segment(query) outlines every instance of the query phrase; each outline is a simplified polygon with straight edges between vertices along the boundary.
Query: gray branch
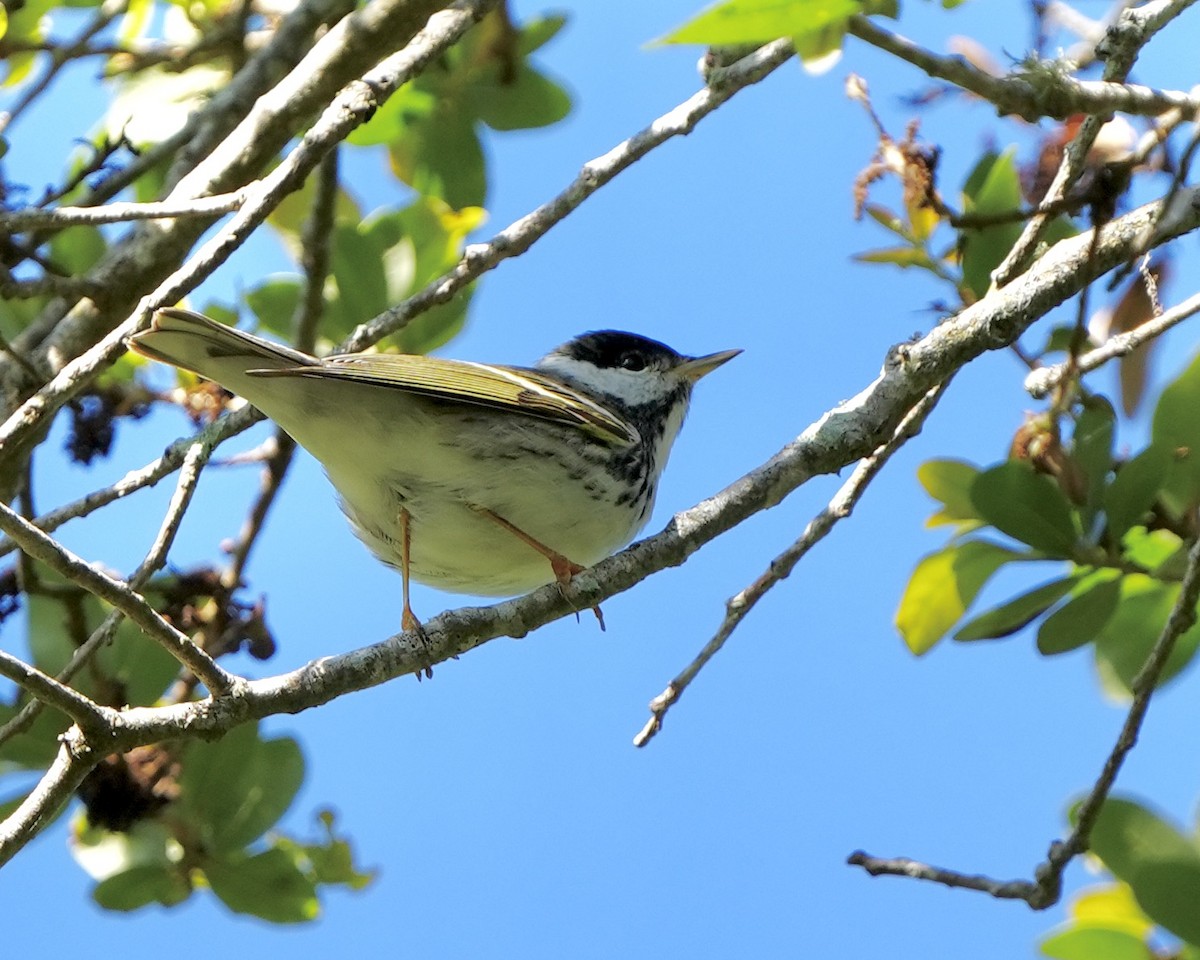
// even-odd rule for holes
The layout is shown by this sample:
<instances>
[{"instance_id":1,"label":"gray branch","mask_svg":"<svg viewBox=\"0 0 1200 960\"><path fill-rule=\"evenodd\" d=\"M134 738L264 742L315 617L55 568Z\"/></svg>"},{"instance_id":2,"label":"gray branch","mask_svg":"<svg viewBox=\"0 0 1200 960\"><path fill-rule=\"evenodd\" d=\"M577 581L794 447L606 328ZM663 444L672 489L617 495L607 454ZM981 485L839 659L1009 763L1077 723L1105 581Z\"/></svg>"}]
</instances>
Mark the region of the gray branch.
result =
<instances>
[{"instance_id":1,"label":"gray branch","mask_svg":"<svg viewBox=\"0 0 1200 960\"><path fill-rule=\"evenodd\" d=\"M214 736L246 721L279 713L295 713L403 675L417 673L500 636L522 636L544 624L622 592L659 570L682 564L693 552L754 514L774 506L811 477L837 471L883 447L928 392L981 354L1011 345L1032 323L1096 278L1136 254L1145 243L1159 244L1200 227L1200 188L1189 189L1176 198L1178 216L1162 220L1158 203L1149 204L1109 223L1094 243L1090 232L1059 243L1030 272L949 319L917 341L893 348L878 378L855 397L825 414L771 459L708 500L675 516L664 530L575 576L568 597L554 584L526 596L488 607L468 607L444 613L425 623L426 638L406 633L349 653L321 658L287 674L256 681L239 681L233 694L168 706L132 708L119 713L104 741L104 753L181 736ZM11 822L0 826L0 864L30 840L46 818L26 803ZM46 775L56 783L73 780L75 768L64 761ZM44 789L47 804L61 800L57 791Z\"/></svg>"}]
</instances>

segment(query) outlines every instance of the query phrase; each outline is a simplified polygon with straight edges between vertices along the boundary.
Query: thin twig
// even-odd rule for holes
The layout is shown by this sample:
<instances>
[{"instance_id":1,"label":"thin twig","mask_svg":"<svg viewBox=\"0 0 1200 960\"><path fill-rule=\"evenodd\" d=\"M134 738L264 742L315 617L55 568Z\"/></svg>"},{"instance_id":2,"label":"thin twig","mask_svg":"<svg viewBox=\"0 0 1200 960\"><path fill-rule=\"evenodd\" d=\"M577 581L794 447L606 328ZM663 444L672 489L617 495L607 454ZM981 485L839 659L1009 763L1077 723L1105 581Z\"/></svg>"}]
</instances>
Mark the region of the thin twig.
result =
<instances>
[{"instance_id":1,"label":"thin twig","mask_svg":"<svg viewBox=\"0 0 1200 960\"><path fill-rule=\"evenodd\" d=\"M1073 369L1079 374L1085 374L1116 358L1123 357L1200 311L1200 293L1196 293L1177 305L1127 332L1114 336L1099 347L1079 356ZM1024 388L1035 398L1044 397L1066 379L1071 372L1069 360L1058 364L1033 370L1026 378Z\"/></svg>"},{"instance_id":2,"label":"thin twig","mask_svg":"<svg viewBox=\"0 0 1200 960\"><path fill-rule=\"evenodd\" d=\"M1200 99L1181 91L1163 90L1105 79L1097 81L1079 80L1058 69L1056 63L1040 64L1016 75L998 77L977 68L961 57L938 56L906 38L887 30L865 16L855 15L849 21L849 32L860 39L916 66L932 78L947 81L988 101L1002 114L1016 115L1033 123L1045 118L1062 120L1078 114L1104 115L1120 112L1136 115L1157 116L1173 108L1195 111L1200 104Z\"/></svg>"},{"instance_id":3,"label":"thin twig","mask_svg":"<svg viewBox=\"0 0 1200 960\"><path fill-rule=\"evenodd\" d=\"M294 347L305 352L312 352L316 342L318 324L324 309L324 284L330 270L332 254L332 239L339 182L338 150L334 148L319 165L311 213L305 223L301 239L301 260L305 275L304 293L294 318ZM261 477L259 493L230 552L231 560L221 579L223 584L232 589L241 583L246 564L293 459L297 443L285 432L277 427L274 439L276 448L268 458Z\"/></svg>"},{"instance_id":4,"label":"thin twig","mask_svg":"<svg viewBox=\"0 0 1200 960\"><path fill-rule=\"evenodd\" d=\"M16 683L35 698L36 702L56 708L76 722L83 730L106 730L112 723L102 707L78 692L7 652L0 651L0 674Z\"/></svg>"},{"instance_id":5,"label":"thin twig","mask_svg":"<svg viewBox=\"0 0 1200 960\"><path fill-rule=\"evenodd\" d=\"M122 202L99 206L71 206L48 209L30 208L0 213L0 232L15 233L38 228L110 223L140 220L219 215L235 211L241 207L248 196L258 185L256 181L234 192L178 202Z\"/></svg>"},{"instance_id":6,"label":"thin twig","mask_svg":"<svg viewBox=\"0 0 1200 960\"><path fill-rule=\"evenodd\" d=\"M858 851L851 855L847 862L862 867L873 875L896 875L982 891L996 897L1024 900L1032 909L1045 909L1057 903L1061 896L1062 875L1070 861L1087 851L1091 834L1127 755L1136 743L1152 697L1177 640L1197 622L1197 603L1200 599L1200 541L1199 537L1189 549L1187 569L1181 582L1179 595L1146 661L1131 684L1133 699L1117 739L1088 795L1078 807L1075 826L1066 840L1051 845L1047 858L1035 871L1035 880L996 881L988 878L932 866L906 858L883 859Z\"/></svg>"},{"instance_id":7,"label":"thin twig","mask_svg":"<svg viewBox=\"0 0 1200 960\"><path fill-rule=\"evenodd\" d=\"M1105 81L1118 82L1126 78L1141 49L1155 34L1197 0L1158 0L1134 9L1123 9L1101 43L1106 60L1102 77ZM1088 155L1101 129L1108 118L1106 114L1088 114L1065 150L1061 163L1043 198L1042 203L1057 203L1067 195L1087 167ZM1005 286L1028 268L1053 219L1051 215L1038 215L1030 220L999 266L992 272L993 283L998 287ZM1190 117L1195 111L1183 110Z\"/></svg>"},{"instance_id":8,"label":"thin twig","mask_svg":"<svg viewBox=\"0 0 1200 960\"><path fill-rule=\"evenodd\" d=\"M26 554L45 563L57 572L99 598L118 608L152 638L161 644L184 665L191 669L215 695L225 695L235 686L235 678L220 667L188 638L165 620L130 586L100 571L66 549L5 505L0 503L0 528L12 538Z\"/></svg>"},{"instance_id":9,"label":"thin twig","mask_svg":"<svg viewBox=\"0 0 1200 960\"><path fill-rule=\"evenodd\" d=\"M168 553L193 495L204 465L211 455L215 442L198 438L192 442L184 456L176 486L157 535L144 559L127 582L130 589L139 593L147 581L165 564ZM75 650L66 664L57 675L57 681L64 684L69 682L97 651L105 647L112 639L125 616L120 607L114 607L88 639ZM0 747L14 737L28 730L42 710L42 705L37 701L31 701L0 728Z\"/></svg>"},{"instance_id":10,"label":"thin twig","mask_svg":"<svg viewBox=\"0 0 1200 960\"><path fill-rule=\"evenodd\" d=\"M357 352L402 329L412 318L438 304L448 302L462 289L508 258L521 255L601 187L663 143L691 132L698 123L741 90L760 81L794 55L794 47L788 39L765 45L730 66L711 74L709 85L603 155L584 164L578 176L556 196L502 230L485 243L470 245L454 268L406 300L358 327L338 348L345 352Z\"/></svg>"},{"instance_id":11,"label":"thin twig","mask_svg":"<svg viewBox=\"0 0 1200 960\"><path fill-rule=\"evenodd\" d=\"M102 755L90 748L78 728L71 728L60 740L59 750L53 762L34 788L13 813L0 824L0 867L17 854L30 839L51 823L65 803L70 799Z\"/></svg>"},{"instance_id":12,"label":"thin twig","mask_svg":"<svg viewBox=\"0 0 1200 960\"><path fill-rule=\"evenodd\" d=\"M870 456L862 460L825 508L811 520L799 538L783 552L772 560L767 570L752 583L727 601L725 617L715 634L688 666L684 668L650 704L651 718L633 740L635 747L645 746L661 729L665 715L711 658L717 653L757 603L772 588L788 576L803 557L830 532L837 522L850 516L869 485L896 451L919 433L922 425L946 391L948 380L931 389L900 422L891 438Z\"/></svg>"},{"instance_id":13,"label":"thin twig","mask_svg":"<svg viewBox=\"0 0 1200 960\"><path fill-rule=\"evenodd\" d=\"M51 53L50 63L45 73L27 89L11 111L0 113L0 134L4 133L11 124L40 96L47 90L59 71L72 57L72 52L76 49L86 48L89 41L111 23L113 19L125 11L128 5L128 0L104 0L95 16L84 28L73 42L66 44Z\"/></svg>"},{"instance_id":14,"label":"thin twig","mask_svg":"<svg viewBox=\"0 0 1200 960\"><path fill-rule=\"evenodd\" d=\"M70 520L86 516L138 490L153 486L180 468L192 448L198 444L213 449L228 439L243 432L264 418L254 407L246 406L209 424L197 433L177 440L170 445L162 456L140 468L129 473L112 485L94 491L77 500L48 512L31 522L45 533L52 532ZM0 557L18 548L12 539L0 539Z\"/></svg>"}]
</instances>

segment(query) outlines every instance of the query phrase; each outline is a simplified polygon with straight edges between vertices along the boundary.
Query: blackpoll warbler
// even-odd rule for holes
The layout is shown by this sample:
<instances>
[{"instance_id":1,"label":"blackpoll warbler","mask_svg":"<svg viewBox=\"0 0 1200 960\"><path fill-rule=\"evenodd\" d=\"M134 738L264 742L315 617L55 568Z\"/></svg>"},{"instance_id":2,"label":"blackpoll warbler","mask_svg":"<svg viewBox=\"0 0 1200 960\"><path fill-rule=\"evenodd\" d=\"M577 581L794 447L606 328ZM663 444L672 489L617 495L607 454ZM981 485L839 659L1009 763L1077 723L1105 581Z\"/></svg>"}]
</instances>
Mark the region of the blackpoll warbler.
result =
<instances>
[{"instance_id":1,"label":"blackpoll warbler","mask_svg":"<svg viewBox=\"0 0 1200 960\"><path fill-rule=\"evenodd\" d=\"M696 358L682 356L660 342L618 331L589 332L556 348L528 369L398 354L348 355L319 359L232 328L184 309L159 310L150 329L129 339L135 351L213 379L260 409L323 464L359 537L383 562L400 568L403 578L405 629L420 629L408 603L408 578L449 591L501 596L519 594L555 580L561 583L625 545L647 523L670 448L682 424L695 382L739 353L736 349Z\"/></svg>"}]
</instances>

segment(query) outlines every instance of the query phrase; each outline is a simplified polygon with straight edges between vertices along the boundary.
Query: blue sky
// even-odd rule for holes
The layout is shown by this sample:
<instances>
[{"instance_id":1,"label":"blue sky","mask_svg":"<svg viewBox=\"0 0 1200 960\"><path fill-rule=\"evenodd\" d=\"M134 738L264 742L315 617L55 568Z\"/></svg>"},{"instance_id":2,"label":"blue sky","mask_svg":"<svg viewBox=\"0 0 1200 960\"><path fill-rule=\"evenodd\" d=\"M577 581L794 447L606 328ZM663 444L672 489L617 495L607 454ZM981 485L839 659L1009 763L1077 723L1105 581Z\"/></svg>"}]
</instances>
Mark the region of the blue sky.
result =
<instances>
[{"instance_id":1,"label":"blue sky","mask_svg":"<svg viewBox=\"0 0 1200 960\"><path fill-rule=\"evenodd\" d=\"M997 353L965 370L920 437L898 455L855 513L762 603L670 714L664 732L644 751L629 745L654 697L719 624L725 598L752 581L836 490L838 478L820 478L692 558L605 605L608 632L568 618L519 641L502 639L438 669L432 682L399 681L266 726L302 740L309 776L286 825L315 835L312 813L329 804L378 881L361 894L332 893L317 924L287 930L230 915L204 894L179 909L116 917L90 905L87 879L70 860L64 820L0 873L10 948L55 955L89 941L128 956L219 952L320 958L342 949L427 958L678 956L1021 957L1064 915L908 881L869 878L843 861L855 848L1009 878L1028 877L1064 824L1064 808L1096 775L1124 714L1101 697L1087 652L1044 661L1026 637L968 647L948 644L915 661L890 623L912 565L945 538L922 527L931 506L914 478L923 459L952 456L985 463L1001 459L1030 401L1014 358ZM875 149L864 113L841 94L848 70L868 78L878 112L897 135L912 112L899 98L921 85L921 75L852 41L842 62L819 78L790 63L605 188L526 254L485 277L467 329L443 354L523 364L582 330L626 326L694 354L740 346L746 353L701 384L663 485L652 529L763 461L824 411L870 383L890 346L931 325L939 291L917 275L851 263L851 254L888 242L874 224L852 222L851 181ZM569 26L539 57L575 94L575 111L555 128L488 139L494 194L486 237L558 191L586 162L696 91L695 50L645 47L695 9L681 0L568 5ZM264 593L281 650L271 664L239 663L256 676L383 638L399 629L399 580L354 540L316 463L298 462L248 570L252 591ZM1196 769L1181 764L1173 732L1197 724L1194 670L1159 696L1120 785L1190 824L1197 792ZM953 102L925 111L922 135L944 148L940 183L952 199L982 147L1017 142L1028 159L1031 134L997 120L987 105ZM1029 45L1023 4L975 0L954 13L909 0L900 29L940 51L951 33L976 35L1001 59ZM169 490L146 491L60 533L83 556L128 571L150 544ZM171 559L180 568L214 558L221 539L234 535L258 484L253 468L209 471ZM113 458L87 471L39 456L39 500L43 510L150 460L187 425L166 410L122 434ZM234 258L206 291L225 296L283 265L268 240ZM1177 84L1195 11L1144 58L1145 77ZM347 160L365 208L404 200L374 155ZM63 151L50 135L32 153L17 128L9 176L38 183ZM1195 338L1187 328L1169 339L1158 360L1160 382L1191 359ZM1195 289L1194 241L1184 241L1168 303ZM417 587L413 606L427 617L457 600ZM96 95L80 77L63 90L62 110ZM1146 424L1123 425L1118 444L1136 446ZM1072 891L1095 879L1078 863L1067 874ZM1002 579L987 596L1001 600L1016 582ZM229 452L253 446L262 432L235 440ZM545 9L521 1L518 18Z\"/></svg>"}]
</instances>

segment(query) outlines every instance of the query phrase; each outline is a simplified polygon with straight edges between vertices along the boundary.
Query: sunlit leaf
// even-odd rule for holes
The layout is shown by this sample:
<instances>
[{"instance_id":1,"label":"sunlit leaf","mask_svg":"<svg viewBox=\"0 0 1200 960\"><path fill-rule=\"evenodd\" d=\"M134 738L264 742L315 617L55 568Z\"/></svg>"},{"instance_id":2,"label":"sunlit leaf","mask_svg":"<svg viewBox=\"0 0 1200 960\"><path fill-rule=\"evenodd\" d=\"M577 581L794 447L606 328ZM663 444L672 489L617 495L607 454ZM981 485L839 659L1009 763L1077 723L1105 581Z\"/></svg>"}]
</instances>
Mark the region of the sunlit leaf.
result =
<instances>
[{"instance_id":1,"label":"sunlit leaf","mask_svg":"<svg viewBox=\"0 0 1200 960\"><path fill-rule=\"evenodd\" d=\"M965 212L982 215L1000 213L1018 208L1023 200L1015 160L1016 147L1011 147L1002 154L988 154L978 163L968 179L963 191ZM990 289L992 271L998 267L1014 244L1022 229L1020 223L1005 223L978 229L962 229L960 239L960 252L964 285L977 301Z\"/></svg>"},{"instance_id":2,"label":"sunlit leaf","mask_svg":"<svg viewBox=\"0 0 1200 960\"><path fill-rule=\"evenodd\" d=\"M662 43L696 43L714 45L767 42L783 37L802 37L816 34L835 23L845 24L850 16L864 11L869 5L852 0L727 0L709 8L661 39Z\"/></svg>"},{"instance_id":3,"label":"sunlit leaf","mask_svg":"<svg viewBox=\"0 0 1200 960\"><path fill-rule=\"evenodd\" d=\"M924 557L913 571L895 615L895 624L906 644L912 652L919 655L928 651L960 620L990 577L1004 564L1022 558L1022 554L986 541L969 540Z\"/></svg>"},{"instance_id":4,"label":"sunlit leaf","mask_svg":"<svg viewBox=\"0 0 1200 960\"><path fill-rule=\"evenodd\" d=\"M971 497L970 488L980 471L973 465L961 460L942 459L927 461L919 466L917 472L918 479L928 494L943 504L942 509L933 514L925 524L930 527L947 524L957 524L961 527L975 526L981 521Z\"/></svg>"},{"instance_id":5,"label":"sunlit leaf","mask_svg":"<svg viewBox=\"0 0 1200 960\"><path fill-rule=\"evenodd\" d=\"M917 267L928 270L935 270L934 265L926 251L918 247L912 246L899 246L863 252L854 255L853 259L858 262L871 263L883 263L895 265L902 268Z\"/></svg>"},{"instance_id":6,"label":"sunlit leaf","mask_svg":"<svg viewBox=\"0 0 1200 960\"><path fill-rule=\"evenodd\" d=\"M1046 938L1039 946L1041 954L1056 960L1149 960L1150 955L1143 939L1125 930L1093 925L1074 925L1069 929Z\"/></svg>"}]
</instances>

